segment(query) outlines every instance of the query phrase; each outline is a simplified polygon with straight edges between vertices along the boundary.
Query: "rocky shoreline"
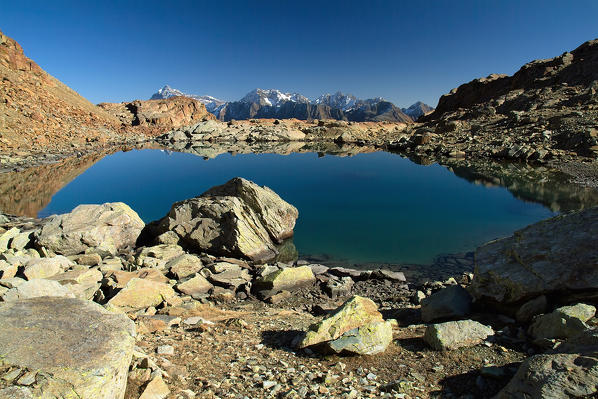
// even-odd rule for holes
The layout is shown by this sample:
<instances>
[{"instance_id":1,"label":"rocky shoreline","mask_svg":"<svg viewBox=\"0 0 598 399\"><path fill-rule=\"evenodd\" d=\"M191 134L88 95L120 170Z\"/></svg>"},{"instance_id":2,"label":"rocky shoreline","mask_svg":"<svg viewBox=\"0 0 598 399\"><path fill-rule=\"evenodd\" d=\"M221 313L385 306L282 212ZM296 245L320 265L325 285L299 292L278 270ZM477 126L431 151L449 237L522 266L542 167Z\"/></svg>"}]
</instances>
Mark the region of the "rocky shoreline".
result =
<instances>
[{"instance_id":1,"label":"rocky shoreline","mask_svg":"<svg viewBox=\"0 0 598 399\"><path fill-rule=\"evenodd\" d=\"M596 259L597 208L570 213L531 226L508 238L489 243L476 250L474 271L440 281L410 282L402 272L381 269L361 270L324 266L303 260L277 261L278 245L292 232L297 211L272 191L243 179L234 179L195 198L177 203L163 219L145 225L133 210L124 204L82 205L68 214L41 219L2 216L0 241L0 318L5 328L0 337L0 393L11 398L37 397L42 392L55 392L59 396L71 388L81 397L130 398L303 397L377 397L400 398L431 397L517 397L523 394L554 393L572 389L590 394L596 390L592 366L577 359L594 359L592 349L596 344L594 307L596 280L589 266ZM112 326L112 332L80 347L79 340L98 326ZM47 363L36 355L56 353L69 353L67 363ZM91 365L80 357L80 351L93 354L93 368L107 378L89 378ZM67 333L70 338L57 346L44 332L50 328L57 337ZM575 380L563 379L561 366L575 371Z\"/></svg>"}]
</instances>

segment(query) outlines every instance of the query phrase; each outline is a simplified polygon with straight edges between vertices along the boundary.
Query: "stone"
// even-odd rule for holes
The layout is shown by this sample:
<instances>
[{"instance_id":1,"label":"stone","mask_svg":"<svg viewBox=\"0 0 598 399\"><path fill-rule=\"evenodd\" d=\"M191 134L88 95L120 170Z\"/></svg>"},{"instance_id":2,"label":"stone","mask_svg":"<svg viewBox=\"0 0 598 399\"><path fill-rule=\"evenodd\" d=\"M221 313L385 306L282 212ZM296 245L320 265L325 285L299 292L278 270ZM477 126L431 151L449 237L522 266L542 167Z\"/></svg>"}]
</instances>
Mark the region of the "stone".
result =
<instances>
[{"instance_id":1,"label":"stone","mask_svg":"<svg viewBox=\"0 0 598 399\"><path fill-rule=\"evenodd\" d=\"M248 271L244 269L241 269L238 265L226 264L230 266L225 270L219 273L212 274L208 275L207 279L213 284L226 288L236 290L238 287L251 281L251 277Z\"/></svg>"},{"instance_id":2,"label":"stone","mask_svg":"<svg viewBox=\"0 0 598 399\"><path fill-rule=\"evenodd\" d=\"M332 280L327 281L323 288L324 292L330 296L331 298L335 298L349 295L354 284L354 283L351 277L345 276L347 277L341 277L340 280Z\"/></svg>"},{"instance_id":3,"label":"stone","mask_svg":"<svg viewBox=\"0 0 598 399\"><path fill-rule=\"evenodd\" d=\"M163 380L161 375L158 375L151 380L146 387L139 399L163 399L167 397L170 392L169 388Z\"/></svg>"},{"instance_id":4,"label":"stone","mask_svg":"<svg viewBox=\"0 0 598 399\"><path fill-rule=\"evenodd\" d=\"M291 237L298 214L297 209L283 200L270 189L241 178L234 178L223 185L213 187L198 197L175 203L168 214L160 220L149 224L142 237L155 237L168 231L173 231L178 235L180 244L194 252L204 252L215 255L246 258L258 262L271 261L277 254L276 245Z\"/></svg>"},{"instance_id":5,"label":"stone","mask_svg":"<svg viewBox=\"0 0 598 399\"><path fill-rule=\"evenodd\" d=\"M202 269L203 265L202 261L196 256L189 254L184 254L179 256L168 261L165 266L169 273L178 280L183 279L192 275L198 272Z\"/></svg>"},{"instance_id":6,"label":"stone","mask_svg":"<svg viewBox=\"0 0 598 399\"><path fill-rule=\"evenodd\" d=\"M125 248L134 246L137 239L144 226L143 222L136 212L127 205L119 202L96 205L80 205L71 212L66 214L50 216L46 221L41 230L35 234L35 242L38 247L44 247L58 254L67 255L75 255L80 254L91 248L101 254L109 254L114 255Z\"/></svg>"},{"instance_id":7,"label":"stone","mask_svg":"<svg viewBox=\"0 0 598 399\"><path fill-rule=\"evenodd\" d=\"M77 264L82 265L92 266L96 266L102 263L102 258L99 254L95 253L88 253L90 254L85 254L76 256L74 260Z\"/></svg>"},{"instance_id":8,"label":"stone","mask_svg":"<svg viewBox=\"0 0 598 399\"><path fill-rule=\"evenodd\" d=\"M116 283L116 288L124 288L131 280L135 278L153 281L163 283L168 283L169 279L165 276L159 270L151 268L142 268L133 272L119 271L110 272L105 276L112 278Z\"/></svg>"},{"instance_id":9,"label":"stone","mask_svg":"<svg viewBox=\"0 0 598 399\"><path fill-rule=\"evenodd\" d=\"M33 259L26 263L23 273L28 280L35 279L44 279L55 275L74 265L74 263L65 257L60 255L54 256L56 257Z\"/></svg>"},{"instance_id":10,"label":"stone","mask_svg":"<svg viewBox=\"0 0 598 399\"><path fill-rule=\"evenodd\" d=\"M516 232L510 237L492 241L478 248L475 254L474 280L468 289L477 302L483 300L504 304L514 304L543 295L561 295L569 293L595 292L598 287L598 268L595 267L598 256L598 246L595 241L598 236L598 206L584 210L565 214L532 225Z\"/></svg>"},{"instance_id":11,"label":"stone","mask_svg":"<svg viewBox=\"0 0 598 399\"><path fill-rule=\"evenodd\" d=\"M64 285L69 284L97 284L102 280L103 276L101 272L97 269L93 268L89 269L85 268L82 268L77 270L73 270L57 274L50 277L47 279L57 281Z\"/></svg>"},{"instance_id":12,"label":"stone","mask_svg":"<svg viewBox=\"0 0 598 399\"><path fill-rule=\"evenodd\" d=\"M108 301L108 305L127 311L147 308L151 306L157 306L175 296L176 294L170 285L150 280L138 278L132 278L123 289L118 292L115 296Z\"/></svg>"},{"instance_id":13,"label":"stone","mask_svg":"<svg viewBox=\"0 0 598 399\"><path fill-rule=\"evenodd\" d=\"M2 299L6 302L14 301L31 298L42 297L68 297L73 299L74 295L68 287L62 285L56 281L44 279L32 279L10 289L3 295Z\"/></svg>"},{"instance_id":14,"label":"stone","mask_svg":"<svg viewBox=\"0 0 598 399\"><path fill-rule=\"evenodd\" d=\"M382 315L378 310L377 305L370 299L358 296L353 296L331 314L321 321L310 326L304 337L299 344L299 348L303 348L339 338L346 332L364 325L383 321Z\"/></svg>"},{"instance_id":15,"label":"stone","mask_svg":"<svg viewBox=\"0 0 598 399\"><path fill-rule=\"evenodd\" d=\"M312 270L309 266L301 266L299 267L291 267L283 268L257 279L254 283L255 289L259 291L271 291L294 290L306 286L311 285L315 283L315 277Z\"/></svg>"},{"instance_id":16,"label":"stone","mask_svg":"<svg viewBox=\"0 0 598 399\"><path fill-rule=\"evenodd\" d=\"M406 282L406 278L403 272L392 271L390 270L384 269L380 269L372 272L372 278L391 280L391 281L400 282Z\"/></svg>"},{"instance_id":17,"label":"stone","mask_svg":"<svg viewBox=\"0 0 598 399\"><path fill-rule=\"evenodd\" d=\"M31 231L27 232L22 232L14 236L10 242L10 248L17 250L21 250L26 248L30 243L33 235Z\"/></svg>"},{"instance_id":18,"label":"stone","mask_svg":"<svg viewBox=\"0 0 598 399\"><path fill-rule=\"evenodd\" d=\"M67 298L49 298L45 297L0 303L0 354L3 364L37 371L45 376L29 388L34 397L50 397L90 399L122 399L124 395L129 365L132 357L135 331L133 322L123 315L111 314L99 305L89 301Z\"/></svg>"},{"instance_id":19,"label":"stone","mask_svg":"<svg viewBox=\"0 0 598 399\"><path fill-rule=\"evenodd\" d=\"M162 355L173 355L174 353L174 347L170 345L161 345L163 346L158 346L156 350L156 353Z\"/></svg>"},{"instance_id":20,"label":"stone","mask_svg":"<svg viewBox=\"0 0 598 399\"><path fill-rule=\"evenodd\" d=\"M7 279L15 277L15 276L18 271L18 265L12 264L9 263L3 260L0 260L0 279Z\"/></svg>"},{"instance_id":21,"label":"stone","mask_svg":"<svg viewBox=\"0 0 598 399\"><path fill-rule=\"evenodd\" d=\"M178 245L161 244L150 247L144 247L136 257L136 264L139 266L154 268L164 269L168 262L184 254L183 248Z\"/></svg>"},{"instance_id":22,"label":"stone","mask_svg":"<svg viewBox=\"0 0 598 399\"><path fill-rule=\"evenodd\" d=\"M455 285L440 290L421 301L421 313L423 322L429 322L442 319L446 319L462 317L468 315L471 310L472 299L469 293L461 286Z\"/></svg>"},{"instance_id":23,"label":"stone","mask_svg":"<svg viewBox=\"0 0 598 399\"><path fill-rule=\"evenodd\" d=\"M14 386L11 386L6 388L0 389L0 398L7 399L33 399L33 394L30 388Z\"/></svg>"},{"instance_id":24,"label":"stone","mask_svg":"<svg viewBox=\"0 0 598 399\"><path fill-rule=\"evenodd\" d=\"M189 295L195 298L207 293L215 287L205 278L199 274L196 274L195 276L183 282L176 285L176 289L184 294Z\"/></svg>"},{"instance_id":25,"label":"stone","mask_svg":"<svg viewBox=\"0 0 598 399\"><path fill-rule=\"evenodd\" d=\"M339 338L327 343L327 347L335 353L345 353L359 355L372 355L384 352L392 341L393 336L392 329L392 324L387 320L382 322L369 323L348 331Z\"/></svg>"},{"instance_id":26,"label":"stone","mask_svg":"<svg viewBox=\"0 0 598 399\"><path fill-rule=\"evenodd\" d=\"M489 336L495 335L493 329L478 322L470 320L462 320L458 321L452 321L429 325L426 329L423 339L432 348L438 350L452 350L464 347L474 346L481 343Z\"/></svg>"},{"instance_id":27,"label":"stone","mask_svg":"<svg viewBox=\"0 0 598 399\"><path fill-rule=\"evenodd\" d=\"M517 311L515 315L516 320L523 323L530 321L534 316L541 314L545 312L547 307L547 300L546 296L542 295L528 301L521 306Z\"/></svg>"},{"instance_id":28,"label":"stone","mask_svg":"<svg viewBox=\"0 0 598 399\"><path fill-rule=\"evenodd\" d=\"M12 228L5 232L0 234L0 253L8 250L10 241L20 233L19 229L15 227Z\"/></svg>"},{"instance_id":29,"label":"stone","mask_svg":"<svg viewBox=\"0 0 598 399\"><path fill-rule=\"evenodd\" d=\"M598 359L595 354L587 355L571 353L559 353L557 354L542 354L533 356L525 360L509 383L496 395L495 399L538 398L548 398L561 399L590 397L596 393L598 385Z\"/></svg>"},{"instance_id":30,"label":"stone","mask_svg":"<svg viewBox=\"0 0 598 399\"><path fill-rule=\"evenodd\" d=\"M564 339L573 337L590 328L585 322L595 315L596 309L592 305L578 304L577 305L561 307L550 313L538 316L534 319L527 332L536 340L545 338L549 339L556 338L560 338Z\"/></svg>"}]
</instances>

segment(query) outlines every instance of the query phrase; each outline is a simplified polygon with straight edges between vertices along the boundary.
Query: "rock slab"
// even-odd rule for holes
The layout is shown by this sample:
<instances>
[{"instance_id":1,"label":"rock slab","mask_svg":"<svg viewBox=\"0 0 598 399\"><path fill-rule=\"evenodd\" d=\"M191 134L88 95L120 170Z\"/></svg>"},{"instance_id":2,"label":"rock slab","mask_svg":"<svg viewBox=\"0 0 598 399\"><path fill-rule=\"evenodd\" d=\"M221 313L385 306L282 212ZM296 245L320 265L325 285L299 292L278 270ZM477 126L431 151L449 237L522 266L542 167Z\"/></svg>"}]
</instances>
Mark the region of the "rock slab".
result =
<instances>
[{"instance_id":1,"label":"rock slab","mask_svg":"<svg viewBox=\"0 0 598 399\"><path fill-rule=\"evenodd\" d=\"M489 336L494 335L492 328L475 321L469 320L461 320L459 321L453 321L442 323L429 325L426 330L424 336L424 341L437 350L452 350L464 347L473 346L482 342Z\"/></svg>"},{"instance_id":2,"label":"rock slab","mask_svg":"<svg viewBox=\"0 0 598 399\"><path fill-rule=\"evenodd\" d=\"M80 399L120 399L124 397L128 369L133 352L135 329L133 322L123 315L109 313L99 305L89 301L70 298L44 297L7 302L0 305L0 358L4 364L38 371L38 375L43 373L44 378L38 378L35 384L27 388L32 392L34 397L76 397Z\"/></svg>"},{"instance_id":3,"label":"rock slab","mask_svg":"<svg viewBox=\"0 0 598 399\"><path fill-rule=\"evenodd\" d=\"M534 224L516 232L510 237L489 242L476 250L474 278L470 287L470 292L476 300L484 300L504 304L516 304L542 295L590 292L595 292L598 287L598 269L596 261L598 257L598 206L590 209L562 215Z\"/></svg>"}]
</instances>

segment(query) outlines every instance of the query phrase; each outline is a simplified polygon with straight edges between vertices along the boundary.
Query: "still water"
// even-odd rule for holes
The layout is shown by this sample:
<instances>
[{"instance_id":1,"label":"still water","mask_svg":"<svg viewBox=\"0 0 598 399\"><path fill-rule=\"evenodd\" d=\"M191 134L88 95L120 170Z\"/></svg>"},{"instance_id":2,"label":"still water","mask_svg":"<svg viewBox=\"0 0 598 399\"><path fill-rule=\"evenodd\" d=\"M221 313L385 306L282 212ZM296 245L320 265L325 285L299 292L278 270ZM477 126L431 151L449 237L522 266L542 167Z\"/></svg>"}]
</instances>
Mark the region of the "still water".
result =
<instances>
[{"instance_id":1,"label":"still water","mask_svg":"<svg viewBox=\"0 0 598 399\"><path fill-rule=\"evenodd\" d=\"M343 157L313 153L271 154L223 154L208 161L192 154L147 149L115 153L98 161L53 195L48 205L38 212L39 216L69 212L78 204L120 201L127 203L147 222L160 218L166 214L174 202L199 195L210 187L220 184L237 175L270 187L284 199L297 207L299 211L294 240L300 256L312 256L350 263L378 262L399 263L430 263L437 254L468 251L489 240L510 234L523 226L554 215L554 211L539 203L520 200L504 187L473 183L456 175L446 168L437 164L422 166L392 153L376 152Z\"/></svg>"}]
</instances>

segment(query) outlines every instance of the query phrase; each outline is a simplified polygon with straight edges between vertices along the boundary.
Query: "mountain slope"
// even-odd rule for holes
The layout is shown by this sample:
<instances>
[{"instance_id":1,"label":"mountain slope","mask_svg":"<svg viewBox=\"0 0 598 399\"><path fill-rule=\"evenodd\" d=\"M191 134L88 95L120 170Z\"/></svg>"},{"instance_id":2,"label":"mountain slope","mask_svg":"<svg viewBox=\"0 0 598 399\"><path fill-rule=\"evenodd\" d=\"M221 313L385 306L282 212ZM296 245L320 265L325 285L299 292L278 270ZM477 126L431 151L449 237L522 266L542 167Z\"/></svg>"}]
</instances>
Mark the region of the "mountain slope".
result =
<instances>
[{"instance_id":1,"label":"mountain slope","mask_svg":"<svg viewBox=\"0 0 598 399\"><path fill-rule=\"evenodd\" d=\"M406 108L401 108L402 112L411 117L415 121L420 117L434 111L434 108L420 101L419 101Z\"/></svg>"},{"instance_id":2,"label":"mountain slope","mask_svg":"<svg viewBox=\"0 0 598 399\"><path fill-rule=\"evenodd\" d=\"M18 43L0 32L0 106L0 150L37 148L41 146L66 148L72 145L78 146L90 141L111 141L120 139L116 131L121 127L118 119L86 100L64 84L48 74L33 61L25 56L22 48Z\"/></svg>"}]
</instances>

